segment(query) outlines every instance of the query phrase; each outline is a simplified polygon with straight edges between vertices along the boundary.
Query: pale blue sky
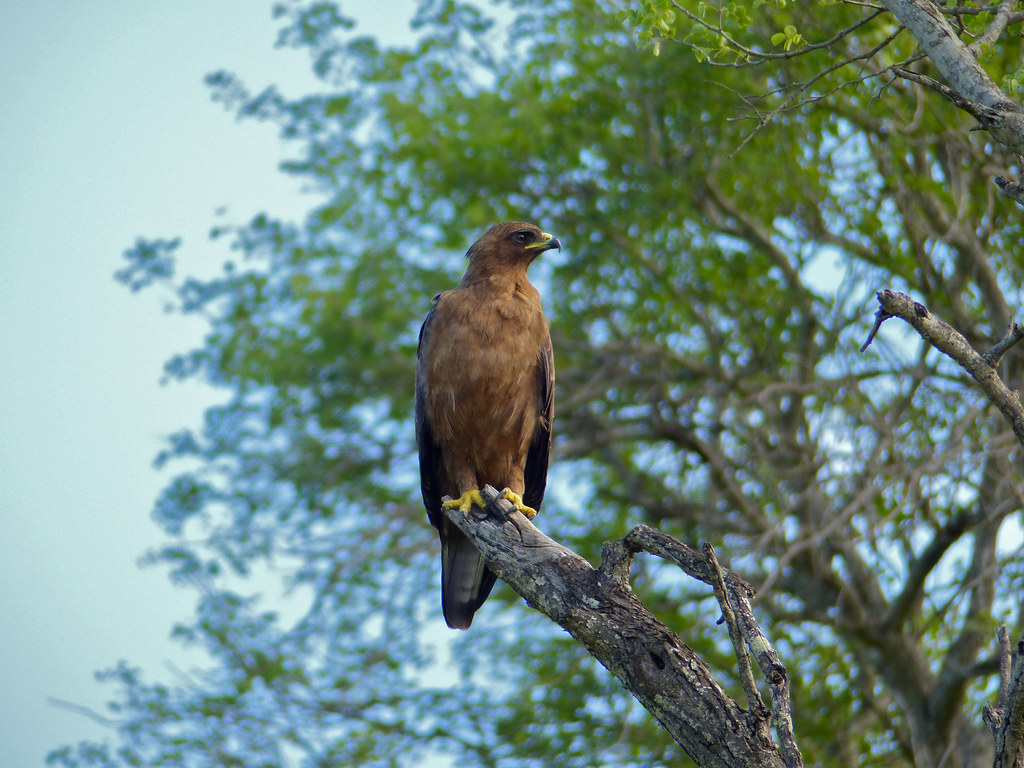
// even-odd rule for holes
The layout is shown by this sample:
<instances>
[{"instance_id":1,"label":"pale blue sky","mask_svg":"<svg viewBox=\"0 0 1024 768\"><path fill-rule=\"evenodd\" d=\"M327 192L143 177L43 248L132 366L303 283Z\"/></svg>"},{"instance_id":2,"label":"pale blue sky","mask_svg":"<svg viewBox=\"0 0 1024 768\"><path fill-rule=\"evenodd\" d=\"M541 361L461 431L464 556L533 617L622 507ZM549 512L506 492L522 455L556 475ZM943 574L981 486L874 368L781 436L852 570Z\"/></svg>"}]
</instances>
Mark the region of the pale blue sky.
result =
<instances>
[{"instance_id":1,"label":"pale blue sky","mask_svg":"<svg viewBox=\"0 0 1024 768\"><path fill-rule=\"evenodd\" d=\"M160 568L138 569L137 559L163 537L149 516L153 501L168 477L150 466L165 434L197 423L203 407L216 395L197 386L159 385L162 363L172 354L192 347L201 336L203 326L163 313L156 293L132 294L111 279L125 249L139 237L184 237L183 254L190 269L208 273L229 258L225 245L206 240L218 207L226 206L228 221L243 221L258 211L297 216L311 204L276 167L286 151L272 126L238 122L208 98L203 75L222 68L237 72L255 87L276 82L290 95L314 88L305 54L273 49L276 32L269 0L196 0L162 3L122 0L38 0L0 5L0 395L0 767L41 766L48 750L79 739L104 737L104 730L84 717L47 705L47 697L66 699L101 710L111 691L93 681L93 673L125 659L160 677L169 662L188 667L188 656L167 638L173 623L190 615L193 594L171 587Z\"/></svg>"}]
</instances>

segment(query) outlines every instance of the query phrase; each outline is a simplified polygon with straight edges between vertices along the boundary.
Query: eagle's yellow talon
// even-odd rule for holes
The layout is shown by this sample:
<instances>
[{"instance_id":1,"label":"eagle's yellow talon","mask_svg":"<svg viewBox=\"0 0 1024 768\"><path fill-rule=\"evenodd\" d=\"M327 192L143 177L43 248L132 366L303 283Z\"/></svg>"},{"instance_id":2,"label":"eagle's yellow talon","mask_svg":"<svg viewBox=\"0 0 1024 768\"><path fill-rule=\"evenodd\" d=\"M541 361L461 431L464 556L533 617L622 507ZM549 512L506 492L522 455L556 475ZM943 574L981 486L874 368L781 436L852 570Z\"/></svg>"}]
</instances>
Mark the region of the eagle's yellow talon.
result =
<instances>
[{"instance_id":1,"label":"eagle's yellow talon","mask_svg":"<svg viewBox=\"0 0 1024 768\"><path fill-rule=\"evenodd\" d=\"M457 508L467 517L473 504L484 510L486 503L478 490L472 490L465 493L457 499L453 499L443 502L443 507L448 509Z\"/></svg>"},{"instance_id":2,"label":"eagle's yellow talon","mask_svg":"<svg viewBox=\"0 0 1024 768\"><path fill-rule=\"evenodd\" d=\"M508 500L525 516L529 519L533 519L536 515L538 511L524 504L522 497L509 489L511 488L505 487L499 496Z\"/></svg>"}]
</instances>

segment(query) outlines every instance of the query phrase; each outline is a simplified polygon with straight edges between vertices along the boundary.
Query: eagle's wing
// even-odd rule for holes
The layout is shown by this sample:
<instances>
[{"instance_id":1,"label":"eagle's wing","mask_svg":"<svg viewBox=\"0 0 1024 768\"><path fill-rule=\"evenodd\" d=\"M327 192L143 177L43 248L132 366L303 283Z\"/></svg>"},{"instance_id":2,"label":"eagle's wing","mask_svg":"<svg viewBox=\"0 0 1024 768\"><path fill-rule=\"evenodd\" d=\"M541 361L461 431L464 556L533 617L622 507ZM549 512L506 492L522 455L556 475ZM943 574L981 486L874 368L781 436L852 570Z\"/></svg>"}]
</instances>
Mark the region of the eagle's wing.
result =
<instances>
[{"instance_id":1,"label":"eagle's wing","mask_svg":"<svg viewBox=\"0 0 1024 768\"><path fill-rule=\"evenodd\" d=\"M432 429L426 414L426 381L424 356L429 340L440 294L434 297L432 306L420 329L416 358L415 399L415 428L420 470L422 496L429 520L439 531L443 515L441 509L441 497L439 489L439 470L441 462L440 448L434 442Z\"/></svg>"},{"instance_id":2,"label":"eagle's wing","mask_svg":"<svg viewBox=\"0 0 1024 768\"><path fill-rule=\"evenodd\" d=\"M554 408L554 381L555 373L551 340L548 334L540 351L536 375L537 387L541 416L538 429L528 450L524 474L525 486L523 500L526 505L538 511L544 498L552 437L552 427Z\"/></svg>"}]
</instances>

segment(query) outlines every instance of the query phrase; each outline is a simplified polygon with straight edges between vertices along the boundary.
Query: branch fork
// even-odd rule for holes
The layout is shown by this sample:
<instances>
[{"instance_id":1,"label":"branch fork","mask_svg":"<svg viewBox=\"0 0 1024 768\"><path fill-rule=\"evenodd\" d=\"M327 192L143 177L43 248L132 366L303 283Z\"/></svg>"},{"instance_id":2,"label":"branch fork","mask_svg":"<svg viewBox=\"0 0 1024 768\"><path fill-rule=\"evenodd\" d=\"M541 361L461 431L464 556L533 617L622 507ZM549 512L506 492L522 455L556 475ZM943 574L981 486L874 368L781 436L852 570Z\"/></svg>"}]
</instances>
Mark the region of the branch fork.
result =
<instances>
[{"instance_id":1,"label":"branch fork","mask_svg":"<svg viewBox=\"0 0 1024 768\"><path fill-rule=\"evenodd\" d=\"M1024 742L1024 637L1019 640L1012 652L1007 627L1003 625L996 631L1000 649L1000 684L998 704L994 707L985 705L982 718L992 731L995 742L995 757L992 768L1021 768L1024 764L1022 749Z\"/></svg>"},{"instance_id":2,"label":"branch fork","mask_svg":"<svg viewBox=\"0 0 1024 768\"><path fill-rule=\"evenodd\" d=\"M755 620L749 600L754 591L746 582L721 567L709 544L702 553L647 525L634 528L622 539L604 543L601 566L595 570L584 558L543 534L493 487L485 486L480 492L487 504L467 515L454 508L443 512L479 548L490 568L532 606L559 624L611 671L702 768L761 766L768 768L800 768L802 761L793 732L788 673ZM633 554L644 551L674 562L689 575L715 588L738 660L749 709L743 710L719 685L705 662L646 608L628 585ZM772 702L771 719L757 689L748 654L752 653L767 683ZM772 739L770 727L775 729L777 742Z\"/></svg>"}]
</instances>

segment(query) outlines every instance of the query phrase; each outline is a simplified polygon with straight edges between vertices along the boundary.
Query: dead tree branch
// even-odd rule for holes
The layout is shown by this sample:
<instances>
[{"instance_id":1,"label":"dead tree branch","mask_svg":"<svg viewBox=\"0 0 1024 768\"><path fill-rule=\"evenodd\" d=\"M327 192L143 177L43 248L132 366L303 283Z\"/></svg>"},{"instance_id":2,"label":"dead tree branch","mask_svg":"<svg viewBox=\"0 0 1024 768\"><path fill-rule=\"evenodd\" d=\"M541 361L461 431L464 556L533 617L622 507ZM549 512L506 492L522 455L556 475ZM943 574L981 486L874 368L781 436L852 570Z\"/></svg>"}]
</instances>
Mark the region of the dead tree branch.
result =
<instances>
[{"instance_id":1,"label":"dead tree branch","mask_svg":"<svg viewBox=\"0 0 1024 768\"><path fill-rule=\"evenodd\" d=\"M876 294L880 307L872 337L879 324L890 317L899 317L911 325L925 341L955 361L974 378L990 401L996 405L1010 424L1018 441L1024 446L1024 408L1016 392L1010 390L1002 380L990 359L998 360L1019 338L1010 343L999 342L988 354L978 353L959 332L929 312L923 304L914 301L907 295L889 290L882 290ZM1016 336L1015 323L1013 328L1007 338ZM871 342L870 337L864 348Z\"/></svg>"},{"instance_id":2,"label":"dead tree branch","mask_svg":"<svg viewBox=\"0 0 1024 768\"><path fill-rule=\"evenodd\" d=\"M738 606L737 619L747 642L767 677L776 709L772 717L784 746L774 743L763 712L743 710L718 684L706 663L650 612L628 586L633 553L642 550L673 553L666 557L705 583L714 583L714 568L700 555L668 536L642 526L623 539L605 543L600 567L595 569L579 555L543 534L488 485L481 492L487 503L484 511L474 507L469 516L455 510L445 510L449 518L485 556L488 566L531 605L560 625L611 671L702 768L798 768L803 764L791 732L787 674L749 612L749 586L733 575L719 571L732 605ZM786 696L776 704L776 691Z\"/></svg>"},{"instance_id":3,"label":"dead tree branch","mask_svg":"<svg viewBox=\"0 0 1024 768\"><path fill-rule=\"evenodd\" d=\"M724 611L727 606L747 647L754 656L767 684L772 703L771 724L775 732L787 768L797 768L802 765L802 757L798 749L792 722L792 711L788 673L775 650L764 634L754 616L750 600L754 593L753 588L734 574L721 568L710 544L704 544L704 556L670 536L648 526L640 525L630 531L625 538L626 543L638 551L644 551L675 563L690 576L715 588L721 605L723 600L718 591L724 595L723 618L729 623L729 615ZM737 657L745 656L745 650L737 648ZM763 702L755 691L755 700L763 707Z\"/></svg>"},{"instance_id":4,"label":"dead tree branch","mask_svg":"<svg viewBox=\"0 0 1024 768\"><path fill-rule=\"evenodd\" d=\"M1001 626L997 633L1000 649L1000 684L998 705L994 707L986 706L983 711L983 718L992 731L995 741L995 757L992 768L1021 768L1024 764L1024 753L1021 748L1024 743L1024 637L1020 639L1012 652L1006 626Z\"/></svg>"}]
</instances>

